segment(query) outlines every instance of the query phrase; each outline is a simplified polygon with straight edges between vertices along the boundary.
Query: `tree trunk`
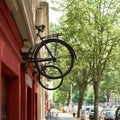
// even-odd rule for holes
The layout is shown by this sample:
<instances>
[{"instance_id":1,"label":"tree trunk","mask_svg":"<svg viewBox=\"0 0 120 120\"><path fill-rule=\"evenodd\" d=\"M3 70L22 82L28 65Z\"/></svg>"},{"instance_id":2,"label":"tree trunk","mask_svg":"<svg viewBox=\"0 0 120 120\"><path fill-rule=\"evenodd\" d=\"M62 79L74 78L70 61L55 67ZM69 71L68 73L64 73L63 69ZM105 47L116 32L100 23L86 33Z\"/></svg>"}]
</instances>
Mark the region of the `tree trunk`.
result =
<instances>
[{"instance_id":1,"label":"tree trunk","mask_svg":"<svg viewBox=\"0 0 120 120\"><path fill-rule=\"evenodd\" d=\"M83 101L84 93L86 88L86 84L84 85L80 85L79 88L79 95L78 106L77 117L80 117L80 109L82 109Z\"/></svg>"},{"instance_id":2,"label":"tree trunk","mask_svg":"<svg viewBox=\"0 0 120 120\"><path fill-rule=\"evenodd\" d=\"M70 90L68 92L68 97L67 101L66 106L69 106L70 101L71 97Z\"/></svg>"},{"instance_id":3,"label":"tree trunk","mask_svg":"<svg viewBox=\"0 0 120 120\"><path fill-rule=\"evenodd\" d=\"M107 105L109 105L110 95L111 97L111 92L107 90L106 97L107 95L106 103L107 101Z\"/></svg>"},{"instance_id":4,"label":"tree trunk","mask_svg":"<svg viewBox=\"0 0 120 120\"><path fill-rule=\"evenodd\" d=\"M94 119L97 120L98 120L98 108L99 94L99 80L95 82L94 87L94 95L95 93L94 98Z\"/></svg>"}]
</instances>

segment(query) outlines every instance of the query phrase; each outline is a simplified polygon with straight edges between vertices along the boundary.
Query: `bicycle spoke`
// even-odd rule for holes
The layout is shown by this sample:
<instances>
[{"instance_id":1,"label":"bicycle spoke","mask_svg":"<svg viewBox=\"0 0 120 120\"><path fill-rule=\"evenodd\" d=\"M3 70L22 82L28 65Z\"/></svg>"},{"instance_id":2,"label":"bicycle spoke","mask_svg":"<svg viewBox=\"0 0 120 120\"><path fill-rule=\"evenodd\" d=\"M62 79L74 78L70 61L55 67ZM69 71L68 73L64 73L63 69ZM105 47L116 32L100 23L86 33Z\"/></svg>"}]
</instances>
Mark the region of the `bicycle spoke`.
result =
<instances>
[{"instance_id":1,"label":"bicycle spoke","mask_svg":"<svg viewBox=\"0 0 120 120\"><path fill-rule=\"evenodd\" d=\"M43 78L45 79L40 79L39 82L43 88L47 89L48 90L54 90L58 88L62 85L63 80L61 79L55 79Z\"/></svg>"},{"instance_id":2,"label":"bicycle spoke","mask_svg":"<svg viewBox=\"0 0 120 120\"><path fill-rule=\"evenodd\" d=\"M71 70L73 66L74 60L74 56L73 52L68 44L60 40L56 39L47 39L49 40L45 40L44 43L42 43L36 48L35 53L35 64L39 72L43 75L48 78L50 78L54 79L63 77L68 74ZM62 71L62 76L61 74L57 74L54 72L54 74L51 74L46 71L54 71L52 70L51 69L53 68L46 67L46 69L45 73L42 69L42 66L50 66L48 65L53 65L57 67ZM46 48L47 46L47 50Z\"/></svg>"},{"instance_id":3,"label":"bicycle spoke","mask_svg":"<svg viewBox=\"0 0 120 120\"><path fill-rule=\"evenodd\" d=\"M40 83L42 87L48 90L54 90L58 88L62 85L63 81L63 78L55 79L43 78L45 79L39 79L39 83ZM44 66L43 65L42 69L44 73L46 73L46 69L49 68L53 68L55 73L51 73L54 71L50 72L52 71L47 71L48 74L53 75L51 74L56 74L57 73L62 74L61 70L55 66L46 66L48 67ZM40 76L40 74L38 75ZM40 78L41 77L39 77L39 78Z\"/></svg>"},{"instance_id":4,"label":"bicycle spoke","mask_svg":"<svg viewBox=\"0 0 120 120\"><path fill-rule=\"evenodd\" d=\"M59 76L63 73L61 71L60 73L60 69L58 72L58 68L56 66L52 65L45 65L43 66L42 64L41 69L44 73L45 74L49 75L50 76L55 76L53 77L58 76Z\"/></svg>"}]
</instances>

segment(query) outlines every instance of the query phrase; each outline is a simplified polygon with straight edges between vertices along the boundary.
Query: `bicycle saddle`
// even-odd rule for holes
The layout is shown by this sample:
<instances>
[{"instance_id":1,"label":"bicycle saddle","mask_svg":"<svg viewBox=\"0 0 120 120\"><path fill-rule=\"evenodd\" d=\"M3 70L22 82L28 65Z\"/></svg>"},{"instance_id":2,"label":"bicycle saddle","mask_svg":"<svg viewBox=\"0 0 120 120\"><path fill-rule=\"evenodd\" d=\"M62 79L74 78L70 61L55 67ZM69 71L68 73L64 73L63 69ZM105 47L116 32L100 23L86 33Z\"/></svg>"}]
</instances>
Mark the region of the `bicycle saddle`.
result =
<instances>
[{"instance_id":1,"label":"bicycle saddle","mask_svg":"<svg viewBox=\"0 0 120 120\"><path fill-rule=\"evenodd\" d=\"M35 26L38 31L43 32L45 28L45 25L41 25L39 26Z\"/></svg>"}]
</instances>

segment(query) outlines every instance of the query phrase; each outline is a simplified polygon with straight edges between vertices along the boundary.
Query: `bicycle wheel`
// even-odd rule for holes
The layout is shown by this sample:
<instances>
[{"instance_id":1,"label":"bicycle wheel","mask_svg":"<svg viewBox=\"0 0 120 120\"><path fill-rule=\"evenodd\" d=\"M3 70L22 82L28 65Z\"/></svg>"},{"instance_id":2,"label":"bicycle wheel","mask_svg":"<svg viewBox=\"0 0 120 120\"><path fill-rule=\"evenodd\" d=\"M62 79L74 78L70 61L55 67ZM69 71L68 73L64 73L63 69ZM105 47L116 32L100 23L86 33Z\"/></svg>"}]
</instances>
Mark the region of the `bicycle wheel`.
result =
<instances>
[{"instance_id":1,"label":"bicycle wheel","mask_svg":"<svg viewBox=\"0 0 120 120\"><path fill-rule=\"evenodd\" d=\"M63 78L55 79L44 78L44 79L38 79L40 85L44 88L48 90L54 90L58 88L62 85L63 81ZM55 70L61 74L62 74L61 70L55 66L50 66L52 65L48 66L44 66L47 67L45 69L48 67L54 68ZM39 72L39 78L40 78L40 74L41 75Z\"/></svg>"},{"instance_id":2,"label":"bicycle wheel","mask_svg":"<svg viewBox=\"0 0 120 120\"><path fill-rule=\"evenodd\" d=\"M56 79L66 76L71 70L73 66L74 62L75 54L72 48L65 42L61 40L57 39L47 39L49 40L45 40L39 44L35 51L34 57L35 61L35 65L39 73L40 73L44 76L48 78L55 79ZM43 70L44 67L49 65L53 65L57 67L61 70L62 74L54 74L54 73L49 75L47 71L51 71L51 67L47 67L46 70L46 72L44 71ZM53 68L52 69L53 71Z\"/></svg>"}]
</instances>

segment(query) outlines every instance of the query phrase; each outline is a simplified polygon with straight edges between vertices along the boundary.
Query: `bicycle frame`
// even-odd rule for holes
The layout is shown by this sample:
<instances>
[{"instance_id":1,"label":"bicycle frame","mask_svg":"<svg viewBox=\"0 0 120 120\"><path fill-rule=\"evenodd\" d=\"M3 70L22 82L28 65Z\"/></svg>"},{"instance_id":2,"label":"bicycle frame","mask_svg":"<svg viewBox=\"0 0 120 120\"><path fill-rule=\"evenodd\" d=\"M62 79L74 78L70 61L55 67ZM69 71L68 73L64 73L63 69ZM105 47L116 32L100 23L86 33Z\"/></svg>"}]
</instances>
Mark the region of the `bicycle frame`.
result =
<instances>
[{"instance_id":1,"label":"bicycle frame","mask_svg":"<svg viewBox=\"0 0 120 120\"><path fill-rule=\"evenodd\" d=\"M24 61L24 63L33 62L33 63L36 62L41 62L50 61L54 61L54 63L56 59L54 54L54 57L51 52L47 46L44 41L45 38L55 38L55 36L58 40L58 37L62 35L61 33L54 34L42 37L40 34L40 32L43 32L45 27L44 25L40 26L41 27L36 26L36 27L38 30L37 37L39 37L42 42L47 50L51 57L52 58L46 58L42 59L44 58L40 59L42 58L35 59L31 57L27 57L26 59L28 60ZM34 48L34 49L32 53L31 53L32 47L28 50L28 56L29 54L32 54L33 57L34 52L38 45ZM55 54L57 49L57 44L56 43Z\"/></svg>"},{"instance_id":2,"label":"bicycle frame","mask_svg":"<svg viewBox=\"0 0 120 120\"><path fill-rule=\"evenodd\" d=\"M42 37L40 34L41 33L44 31L44 25L40 26L36 26L37 30L38 30L37 37L38 38L42 41L36 45L37 46L32 47L28 50L27 57L26 55L24 59L23 57L24 63L26 63L33 62L39 73L46 77L47 78L54 79L58 79L63 77L67 75L71 70L73 66L75 57L75 53L71 46L62 40L59 39L59 36L63 34L60 33L54 34ZM57 75L54 71L52 75L46 71L52 71L49 69L52 69L52 67L45 67L50 65L54 66L54 69L57 70L55 67L56 67L61 70L62 74L58 74L61 72L57 71ZM39 54L41 54L44 49L44 51L43 56ZM44 69L45 68L47 69ZM53 71L55 70L52 70Z\"/></svg>"}]
</instances>

